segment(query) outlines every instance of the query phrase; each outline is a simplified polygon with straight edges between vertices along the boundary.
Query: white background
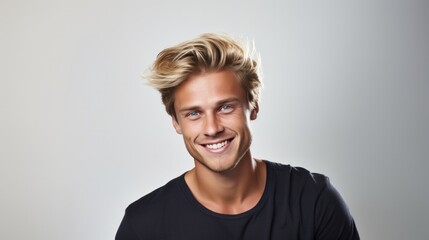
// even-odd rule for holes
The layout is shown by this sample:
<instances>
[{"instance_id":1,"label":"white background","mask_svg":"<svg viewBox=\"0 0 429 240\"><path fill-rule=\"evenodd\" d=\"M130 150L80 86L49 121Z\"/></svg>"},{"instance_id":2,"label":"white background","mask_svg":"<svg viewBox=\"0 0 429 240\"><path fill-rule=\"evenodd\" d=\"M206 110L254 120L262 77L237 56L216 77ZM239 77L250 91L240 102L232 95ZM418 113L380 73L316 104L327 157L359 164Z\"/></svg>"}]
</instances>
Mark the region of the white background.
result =
<instances>
[{"instance_id":1,"label":"white background","mask_svg":"<svg viewBox=\"0 0 429 240\"><path fill-rule=\"evenodd\" d=\"M193 163L165 113L158 93L146 85L140 77L162 49L207 32L223 32L252 39L261 53L265 84L258 119L253 123L254 141L252 151L256 157L304 167L328 175L347 202L363 239L385 240L428 239L429 189L426 176L429 165L429 1L391 1L370 0L356 1L226 1L210 1L186 0L178 1L24 0L0 0L0 239L75 240L113 239L127 205L190 168Z\"/></svg>"}]
</instances>

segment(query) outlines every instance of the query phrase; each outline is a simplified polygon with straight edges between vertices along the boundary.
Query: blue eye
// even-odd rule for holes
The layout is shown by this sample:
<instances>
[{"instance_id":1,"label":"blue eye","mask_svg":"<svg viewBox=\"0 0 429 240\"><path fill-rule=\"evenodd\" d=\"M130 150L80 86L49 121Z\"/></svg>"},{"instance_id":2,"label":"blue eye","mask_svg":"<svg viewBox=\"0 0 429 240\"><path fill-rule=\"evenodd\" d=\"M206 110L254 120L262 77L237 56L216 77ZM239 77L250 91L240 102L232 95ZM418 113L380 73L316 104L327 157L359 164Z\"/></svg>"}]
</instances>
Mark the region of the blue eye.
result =
<instances>
[{"instance_id":1,"label":"blue eye","mask_svg":"<svg viewBox=\"0 0 429 240\"><path fill-rule=\"evenodd\" d=\"M224 112L228 112L227 113L232 111L233 109L234 108L230 105L222 105L220 109L220 111Z\"/></svg>"},{"instance_id":2,"label":"blue eye","mask_svg":"<svg viewBox=\"0 0 429 240\"><path fill-rule=\"evenodd\" d=\"M197 111L192 111L188 113L187 112L186 117L193 119L195 119L199 117L200 113Z\"/></svg>"}]
</instances>

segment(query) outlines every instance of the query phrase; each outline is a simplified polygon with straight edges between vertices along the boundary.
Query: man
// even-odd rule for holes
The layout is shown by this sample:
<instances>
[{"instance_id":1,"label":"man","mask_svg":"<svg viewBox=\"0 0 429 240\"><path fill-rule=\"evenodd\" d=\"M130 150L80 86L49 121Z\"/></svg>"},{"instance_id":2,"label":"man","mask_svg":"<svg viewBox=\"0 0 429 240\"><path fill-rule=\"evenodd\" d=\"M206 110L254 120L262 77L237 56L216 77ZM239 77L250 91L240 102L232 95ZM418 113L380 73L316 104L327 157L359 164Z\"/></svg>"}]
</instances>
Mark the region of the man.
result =
<instances>
[{"instance_id":1,"label":"man","mask_svg":"<svg viewBox=\"0 0 429 240\"><path fill-rule=\"evenodd\" d=\"M319 239L333 240L338 239L360 239L354 222L344 202L325 176L311 173L304 169L253 158L250 149L252 138L249 126L251 121L257 118L259 108L258 102L261 85L259 74L259 64L248 49L229 37L221 35L205 34L198 38L164 50L158 55L148 79L149 83L159 90L164 104L177 133L182 135L186 148L194 160L195 167L177 178L133 203L127 209L116 236L116 240L159 239L205 240L210 239L252 239L259 240L298 239L302 240Z\"/></svg>"}]
</instances>

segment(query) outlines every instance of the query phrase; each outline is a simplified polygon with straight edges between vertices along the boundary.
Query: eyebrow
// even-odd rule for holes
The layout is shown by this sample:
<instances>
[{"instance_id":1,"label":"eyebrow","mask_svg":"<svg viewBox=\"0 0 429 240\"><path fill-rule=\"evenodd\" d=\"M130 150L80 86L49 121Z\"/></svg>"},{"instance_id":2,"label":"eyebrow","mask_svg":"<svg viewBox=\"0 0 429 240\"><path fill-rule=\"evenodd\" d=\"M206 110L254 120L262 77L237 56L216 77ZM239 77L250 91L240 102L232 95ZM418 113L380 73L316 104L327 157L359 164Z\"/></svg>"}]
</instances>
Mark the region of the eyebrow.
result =
<instances>
[{"instance_id":1,"label":"eyebrow","mask_svg":"<svg viewBox=\"0 0 429 240\"><path fill-rule=\"evenodd\" d=\"M233 97L229 98L228 98L215 103L216 106L222 105L228 103L235 103L235 102L239 103L241 102L240 99ZM190 107L185 107L179 110L179 114L182 114L184 112L197 110L201 110L201 107L199 106L188 106Z\"/></svg>"},{"instance_id":2,"label":"eyebrow","mask_svg":"<svg viewBox=\"0 0 429 240\"><path fill-rule=\"evenodd\" d=\"M237 103L241 103L240 99L233 97L231 98L225 99L220 101L216 103L217 106L222 105L226 103L232 103L236 102Z\"/></svg>"}]
</instances>

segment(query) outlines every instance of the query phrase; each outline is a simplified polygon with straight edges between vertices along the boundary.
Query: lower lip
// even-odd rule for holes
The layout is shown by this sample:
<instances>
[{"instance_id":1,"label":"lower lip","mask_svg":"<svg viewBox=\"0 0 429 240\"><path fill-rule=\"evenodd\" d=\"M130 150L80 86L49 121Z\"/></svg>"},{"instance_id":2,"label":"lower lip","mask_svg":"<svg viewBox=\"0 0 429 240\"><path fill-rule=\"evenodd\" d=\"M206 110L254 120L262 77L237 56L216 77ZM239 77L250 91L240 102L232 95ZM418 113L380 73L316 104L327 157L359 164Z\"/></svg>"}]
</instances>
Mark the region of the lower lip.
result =
<instances>
[{"instance_id":1,"label":"lower lip","mask_svg":"<svg viewBox=\"0 0 429 240\"><path fill-rule=\"evenodd\" d=\"M214 153L221 153L225 151L226 151L226 150L229 146L232 140L233 139L229 140L228 141L225 145L220 148L215 149L211 149L207 147L203 147L209 152Z\"/></svg>"}]
</instances>

